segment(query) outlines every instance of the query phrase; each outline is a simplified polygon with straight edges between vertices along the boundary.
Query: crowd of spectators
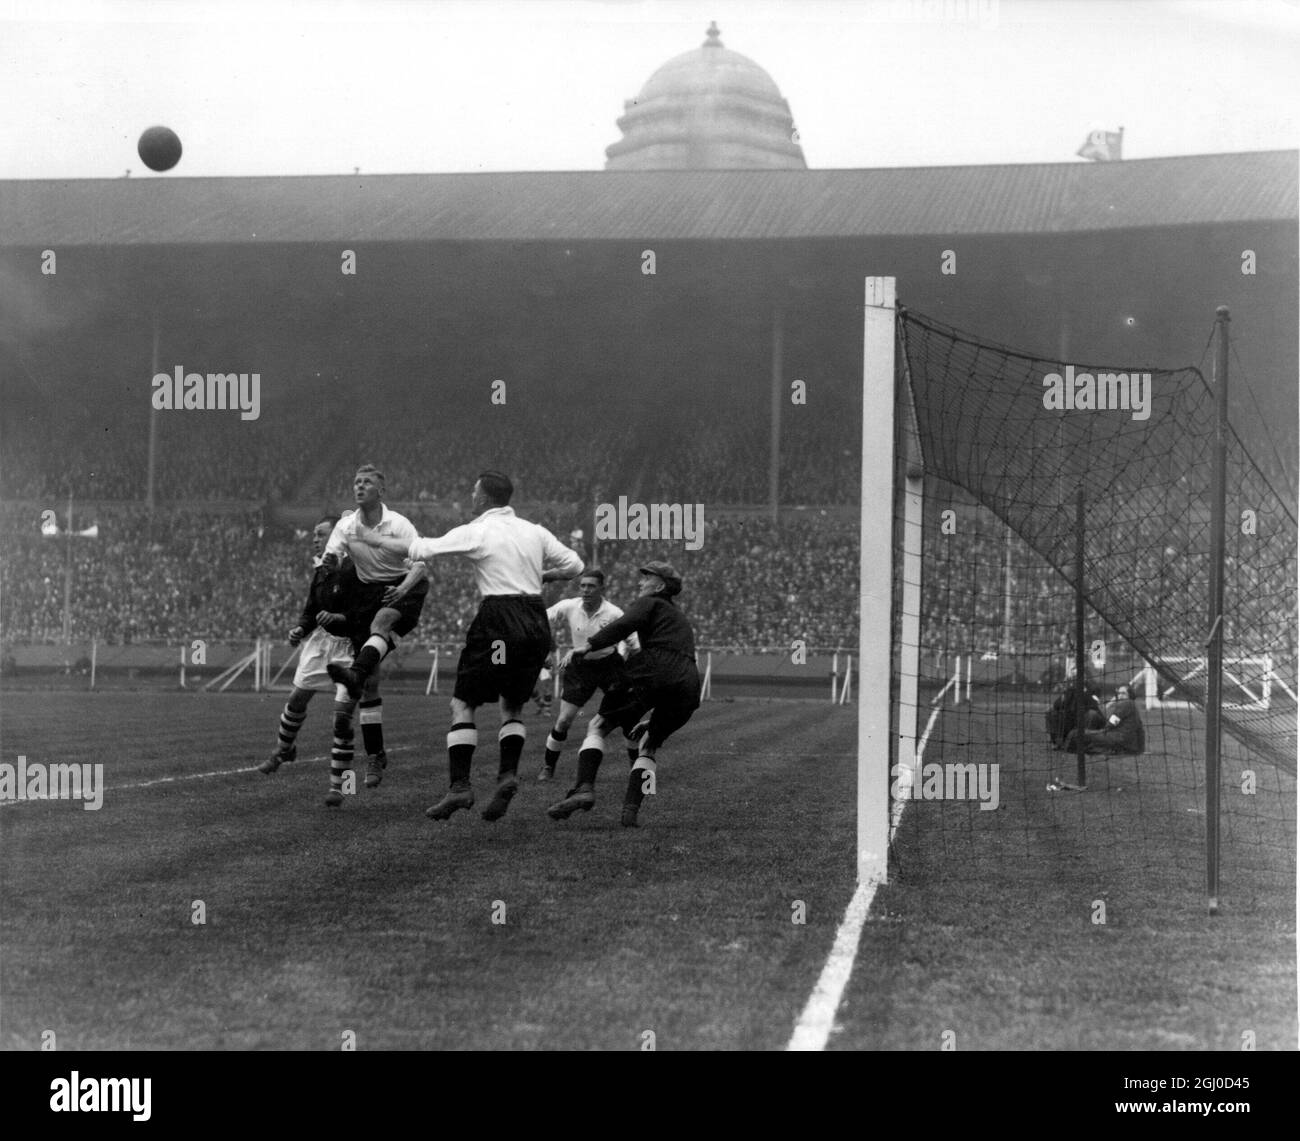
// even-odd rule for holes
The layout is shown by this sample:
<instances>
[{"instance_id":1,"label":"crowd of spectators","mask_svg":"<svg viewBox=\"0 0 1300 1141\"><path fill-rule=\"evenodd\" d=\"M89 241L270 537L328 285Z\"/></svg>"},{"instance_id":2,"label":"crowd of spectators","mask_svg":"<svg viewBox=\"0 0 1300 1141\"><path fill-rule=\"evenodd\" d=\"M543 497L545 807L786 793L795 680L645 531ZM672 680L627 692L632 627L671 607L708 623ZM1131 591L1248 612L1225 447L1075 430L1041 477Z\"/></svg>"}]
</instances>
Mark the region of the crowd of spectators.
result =
<instances>
[{"instance_id":1,"label":"crowd of spectators","mask_svg":"<svg viewBox=\"0 0 1300 1141\"><path fill-rule=\"evenodd\" d=\"M767 498L768 405L719 391L695 406L721 412L714 420L683 417L675 400L648 396L634 409L628 394L590 392L575 404L515 386L495 405L486 386L481 403L444 402L412 385L362 418L334 399L264 405L258 420L241 421L237 413L158 414L155 466L159 508L150 514L141 502L148 459L148 420L90 406L51 429L34 421L8 426L0 461L6 538L0 562L0 624L5 642L50 642L65 636L64 587L71 580L70 636L113 643L204 638L245 641L277 632L294 613L309 568L306 539L278 522L277 502L345 506L354 462L376 461L388 472L388 492L428 535L468 518L472 477L484 467L502 466L516 481L517 499L565 540L579 527L590 555L593 505L627 495L646 503L703 503L707 525L700 550L686 550L680 541L604 541L598 553L614 600L631 599L640 561L667 557L687 576L682 600L704 646L778 650L798 639L815 648L853 647L857 642L859 415L848 394L818 393L816 402L783 413L782 500L816 506L774 521L736 509ZM967 497L931 480L924 537L923 645L942 653L1012 647L1023 653L1057 653L1069 644L1073 631L1072 511L1038 512L1062 534L1046 540L1062 569L1054 569ZM1134 641L1174 654L1203 644L1208 513L1184 478L1126 493L1119 482L1090 488L1086 582L1104 617ZM1228 528L1229 644L1254 654L1284 642L1295 596L1294 523L1255 478L1256 529ZM440 560L419 636L428 641L459 641L475 609L471 576L455 560ZM54 509L62 525L68 491L74 494L74 529L98 524L98 539L52 539L39 534L41 512ZM944 507L953 508L953 527L940 526Z\"/></svg>"},{"instance_id":2,"label":"crowd of spectators","mask_svg":"<svg viewBox=\"0 0 1300 1141\"><path fill-rule=\"evenodd\" d=\"M100 509L75 522L76 529L95 523L97 538L41 535L38 515L7 508L3 517L7 538L0 564L0 629L6 642L57 642L64 636L64 588L70 575L71 638L117 644L151 641L180 642L196 639L247 641L287 630L298 610L311 568L306 530L265 523L261 512L215 513L192 509L155 511L116 507ZM778 525L750 518L708 521L701 550L688 551L668 542L606 541L594 552L610 576L609 595L627 601L635 596L638 566L652 558L672 558L690 586L683 598L703 645L772 650L798 638L819 646L852 645L856 638L857 543L854 528L803 521ZM430 593L418 635L425 642L460 642L477 606L472 573L463 561L449 557L432 562ZM545 511L530 514L589 557L593 554L590 524L576 537L582 516ZM422 533L439 533L457 520L444 511L415 507L410 514ZM548 588L553 601L565 592L559 585Z\"/></svg>"},{"instance_id":3,"label":"crowd of spectators","mask_svg":"<svg viewBox=\"0 0 1300 1141\"><path fill-rule=\"evenodd\" d=\"M0 633L5 643L52 643L64 639L64 582L71 584L70 637L112 644L209 640L247 642L287 631L297 611L311 568L306 529L272 522L262 510L233 513L187 509L93 508L74 521L77 531L95 524L96 538L41 535L39 513L10 506L1 513L6 537L0 563ZM681 603L695 625L700 646L738 651L788 653L796 639L813 649L854 648L857 643L859 570L858 523L851 512L811 511L777 521L754 514L707 516L700 549L687 551L681 541L607 540L594 547L589 514L557 507L526 512L607 571L609 597L625 603L636 595L637 568L650 558L669 558L686 577ZM975 508L965 505L951 536L934 526L925 529L922 646L938 654L994 650L1008 643L1020 653L1060 653L1071 644L1074 607L1073 585ZM1171 654L1203 642L1204 581L1191 560L1135 547L1129 580L1111 584L1113 597L1130 597L1129 630ZM1285 642L1286 622L1268 602L1284 593L1295 561L1260 566L1236 553L1229 555L1229 642L1241 652L1262 652ZM460 559L434 560L430 593L417 638L423 644L460 642L477 606L472 573ZM406 507L421 534L437 534L469 516L467 504ZM567 587L548 586L548 602L563 596Z\"/></svg>"}]
</instances>

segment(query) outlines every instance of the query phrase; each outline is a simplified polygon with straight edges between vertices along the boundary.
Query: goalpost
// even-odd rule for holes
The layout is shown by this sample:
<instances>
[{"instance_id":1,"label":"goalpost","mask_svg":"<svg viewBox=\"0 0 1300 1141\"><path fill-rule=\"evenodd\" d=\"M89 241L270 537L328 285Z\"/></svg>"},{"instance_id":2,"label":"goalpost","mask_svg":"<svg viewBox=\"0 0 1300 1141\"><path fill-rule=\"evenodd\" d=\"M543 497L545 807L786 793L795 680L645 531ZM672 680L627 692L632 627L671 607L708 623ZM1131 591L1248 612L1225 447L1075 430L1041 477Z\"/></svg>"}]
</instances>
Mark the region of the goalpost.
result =
<instances>
[{"instance_id":1,"label":"goalpost","mask_svg":"<svg viewBox=\"0 0 1300 1141\"><path fill-rule=\"evenodd\" d=\"M857 867L859 884L887 883L890 818L889 788L893 740L891 735L893 559L871 556L875 551L892 549L894 522L896 280L892 277L868 277L865 282L860 557L860 602L858 708ZM919 649L921 479L919 470L909 465L904 543L904 620L912 636L904 638L898 734L901 765L915 762Z\"/></svg>"}]
</instances>

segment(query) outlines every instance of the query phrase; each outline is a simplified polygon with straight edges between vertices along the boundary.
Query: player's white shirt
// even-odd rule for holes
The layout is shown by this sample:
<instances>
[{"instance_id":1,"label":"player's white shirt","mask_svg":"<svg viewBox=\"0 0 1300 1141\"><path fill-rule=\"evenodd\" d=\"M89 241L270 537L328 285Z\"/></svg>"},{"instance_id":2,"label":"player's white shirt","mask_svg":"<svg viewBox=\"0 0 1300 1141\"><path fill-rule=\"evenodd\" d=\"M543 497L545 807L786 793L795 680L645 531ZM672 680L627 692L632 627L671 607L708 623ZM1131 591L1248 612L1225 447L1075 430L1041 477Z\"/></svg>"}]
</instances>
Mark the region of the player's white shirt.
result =
<instances>
[{"instance_id":1,"label":"player's white shirt","mask_svg":"<svg viewBox=\"0 0 1300 1141\"><path fill-rule=\"evenodd\" d=\"M510 506L489 508L469 523L454 528L439 538L415 538L407 552L413 561L425 561L439 555L459 554L473 560L478 590L482 596L530 594L539 595L542 590L542 573L548 570L558 570L575 577L584 568L582 558L565 546L546 528L518 517Z\"/></svg>"},{"instance_id":2,"label":"player's white shirt","mask_svg":"<svg viewBox=\"0 0 1300 1141\"><path fill-rule=\"evenodd\" d=\"M567 622L573 649L587 652L590 638L611 622L623 616L624 610L604 598L595 613L588 614L584 607L582 597L562 599L547 609L547 616L552 621L562 616ZM615 646L587 653L586 661L595 661L618 651L626 658L629 654L639 652L639 641L635 633Z\"/></svg>"},{"instance_id":3,"label":"player's white shirt","mask_svg":"<svg viewBox=\"0 0 1300 1141\"><path fill-rule=\"evenodd\" d=\"M363 522L360 510L354 509L343 514L332 532L324 552L338 556L351 555L360 582L370 583L404 577L409 568L403 556L367 544L357 538L357 526ZM373 530L380 535L412 540L418 537L418 531L407 518L383 505L381 519Z\"/></svg>"}]
</instances>

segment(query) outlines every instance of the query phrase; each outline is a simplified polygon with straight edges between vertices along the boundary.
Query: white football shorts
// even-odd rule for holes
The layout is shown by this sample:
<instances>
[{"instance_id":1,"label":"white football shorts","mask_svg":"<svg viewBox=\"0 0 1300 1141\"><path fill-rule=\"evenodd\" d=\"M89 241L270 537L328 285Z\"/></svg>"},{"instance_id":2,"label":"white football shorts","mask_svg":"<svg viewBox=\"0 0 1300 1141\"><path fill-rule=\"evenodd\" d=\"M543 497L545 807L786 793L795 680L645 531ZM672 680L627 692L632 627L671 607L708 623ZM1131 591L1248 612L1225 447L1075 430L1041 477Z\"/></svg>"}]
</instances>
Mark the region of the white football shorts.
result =
<instances>
[{"instance_id":1,"label":"white football shorts","mask_svg":"<svg viewBox=\"0 0 1300 1141\"><path fill-rule=\"evenodd\" d=\"M353 653L350 638L332 636L321 627L316 627L302 643L302 650L294 677L294 685L299 688L321 692L335 693L336 683L329 678L325 667L330 664L338 664L346 667L352 665Z\"/></svg>"}]
</instances>

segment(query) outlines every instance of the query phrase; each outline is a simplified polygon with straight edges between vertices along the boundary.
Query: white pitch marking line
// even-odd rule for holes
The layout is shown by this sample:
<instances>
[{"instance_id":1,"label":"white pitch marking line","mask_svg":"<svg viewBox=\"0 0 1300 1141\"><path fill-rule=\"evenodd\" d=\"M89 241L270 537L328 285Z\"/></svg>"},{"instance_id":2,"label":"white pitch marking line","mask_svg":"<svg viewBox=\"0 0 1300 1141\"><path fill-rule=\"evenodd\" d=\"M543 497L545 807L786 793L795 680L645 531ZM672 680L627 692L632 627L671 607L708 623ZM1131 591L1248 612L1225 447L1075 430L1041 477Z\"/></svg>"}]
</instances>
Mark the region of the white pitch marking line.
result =
<instances>
[{"instance_id":1,"label":"white pitch marking line","mask_svg":"<svg viewBox=\"0 0 1300 1141\"><path fill-rule=\"evenodd\" d=\"M787 1051L820 1051L824 1049L834 1024L844 991L853 969L862 931L879 882L871 880L858 884L837 932L831 951L787 1047ZM916 763L919 768L929 736L941 707L935 707L917 746Z\"/></svg>"},{"instance_id":2,"label":"white pitch marking line","mask_svg":"<svg viewBox=\"0 0 1300 1141\"><path fill-rule=\"evenodd\" d=\"M227 776L259 771L257 765L242 768L156 778L151 780L104 787L104 794L120 791L150 787L162 784ZM313 763L330 759L328 754L287 762L292 765ZM0 800L0 808L26 803L32 803L44 799L29 800L25 798L21 800ZM385 750L389 753L405 751L414 746L399 746Z\"/></svg>"},{"instance_id":3,"label":"white pitch marking line","mask_svg":"<svg viewBox=\"0 0 1300 1141\"><path fill-rule=\"evenodd\" d=\"M787 1051L819 1051L824 1049L835 1019L845 987L852 972L861 932L877 887L876 880L859 883L851 900L824 968L787 1047Z\"/></svg>"}]
</instances>

